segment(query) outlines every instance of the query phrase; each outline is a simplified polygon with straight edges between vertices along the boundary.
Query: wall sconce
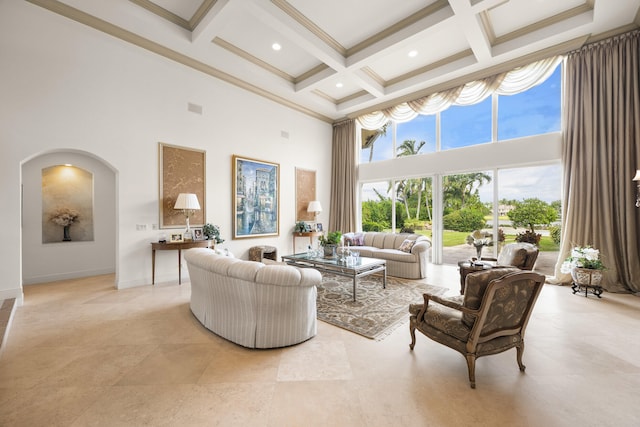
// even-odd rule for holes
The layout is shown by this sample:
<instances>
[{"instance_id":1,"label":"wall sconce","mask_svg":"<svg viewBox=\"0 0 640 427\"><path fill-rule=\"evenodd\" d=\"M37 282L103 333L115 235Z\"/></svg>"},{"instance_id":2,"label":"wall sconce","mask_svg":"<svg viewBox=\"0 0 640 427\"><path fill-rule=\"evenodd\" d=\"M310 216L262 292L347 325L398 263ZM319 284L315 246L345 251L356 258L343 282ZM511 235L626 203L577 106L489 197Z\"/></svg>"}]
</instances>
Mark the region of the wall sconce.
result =
<instances>
[{"instance_id":1,"label":"wall sconce","mask_svg":"<svg viewBox=\"0 0 640 427\"><path fill-rule=\"evenodd\" d=\"M195 210L200 210L200 206L196 194L188 193L180 193L177 198L174 209L178 209L182 210L185 216L186 220L186 230L183 237L184 240L193 240L191 233L189 221L189 217L194 214Z\"/></svg>"},{"instance_id":2,"label":"wall sconce","mask_svg":"<svg viewBox=\"0 0 640 427\"><path fill-rule=\"evenodd\" d=\"M317 214L323 210L319 201L311 201L308 206L307 211L308 212L313 212L314 214L314 222L318 221L317 220Z\"/></svg>"},{"instance_id":3,"label":"wall sconce","mask_svg":"<svg viewBox=\"0 0 640 427\"><path fill-rule=\"evenodd\" d=\"M635 206L638 208L640 208L640 169L636 171L636 175L632 180L637 182L637 197Z\"/></svg>"}]
</instances>

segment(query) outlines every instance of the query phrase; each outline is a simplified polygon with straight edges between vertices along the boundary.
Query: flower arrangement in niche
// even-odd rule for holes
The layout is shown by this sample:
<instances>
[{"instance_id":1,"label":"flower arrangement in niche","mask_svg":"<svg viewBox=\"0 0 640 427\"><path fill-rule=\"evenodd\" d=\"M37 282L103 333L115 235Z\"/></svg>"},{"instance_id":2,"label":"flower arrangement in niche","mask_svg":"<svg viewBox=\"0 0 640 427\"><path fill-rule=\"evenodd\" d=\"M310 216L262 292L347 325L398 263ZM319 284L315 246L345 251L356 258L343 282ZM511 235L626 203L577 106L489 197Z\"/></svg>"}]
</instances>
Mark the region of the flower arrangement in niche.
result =
<instances>
[{"instance_id":1,"label":"flower arrangement in niche","mask_svg":"<svg viewBox=\"0 0 640 427\"><path fill-rule=\"evenodd\" d=\"M55 211L50 217L51 221L58 225L63 226L63 241L71 241L70 232L70 226L78 221L79 216L79 212L73 209L67 208L60 208Z\"/></svg>"},{"instance_id":2,"label":"flower arrangement in niche","mask_svg":"<svg viewBox=\"0 0 640 427\"><path fill-rule=\"evenodd\" d=\"M492 235L490 232L478 230L474 230L471 234L467 236L466 240L467 244L472 245L476 248L477 254L477 259L480 260L483 247L493 245Z\"/></svg>"},{"instance_id":3,"label":"flower arrangement in niche","mask_svg":"<svg viewBox=\"0 0 640 427\"><path fill-rule=\"evenodd\" d=\"M582 268L596 270L604 270L605 267L601 259L599 250L586 245L585 247L574 247L571 252L570 256L565 260L561 266L561 273L571 273L576 268Z\"/></svg>"},{"instance_id":4,"label":"flower arrangement in niche","mask_svg":"<svg viewBox=\"0 0 640 427\"><path fill-rule=\"evenodd\" d=\"M78 221L79 216L79 212L73 209L67 208L59 208L50 216L50 220L56 224L65 227L69 226L73 224Z\"/></svg>"}]
</instances>

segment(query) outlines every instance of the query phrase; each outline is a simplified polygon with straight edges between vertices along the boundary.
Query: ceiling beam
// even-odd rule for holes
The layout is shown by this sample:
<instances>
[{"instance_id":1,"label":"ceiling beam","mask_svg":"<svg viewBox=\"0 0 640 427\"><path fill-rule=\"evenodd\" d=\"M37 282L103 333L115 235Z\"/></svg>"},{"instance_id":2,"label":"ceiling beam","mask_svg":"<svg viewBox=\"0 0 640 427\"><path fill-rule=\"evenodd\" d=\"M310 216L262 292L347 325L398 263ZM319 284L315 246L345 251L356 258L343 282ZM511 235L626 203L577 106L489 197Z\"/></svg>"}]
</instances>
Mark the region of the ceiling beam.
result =
<instances>
[{"instance_id":1,"label":"ceiling beam","mask_svg":"<svg viewBox=\"0 0 640 427\"><path fill-rule=\"evenodd\" d=\"M201 19L197 26L193 30L191 34L191 41L195 44L210 43L213 39L219 35L222 30L231 21L226 18L229 12L235 4L243 0L217 0Z\"/></svg>"},{"instance_id":2,"label":"ceiling beam","mask_svg":"<svg viewBox=\"0 0 640 427\"><path fill-rule=\"evenodd\" d=\"M491 40L484 27L480 14L486 9L485 6L493 6L492 2L487 1L471 5L468 0L448 0L455 13L457 21L459 19L458 27L465 36L470 47L478 61L489 61L492 57Z\"/></svg>"}]
</instances>

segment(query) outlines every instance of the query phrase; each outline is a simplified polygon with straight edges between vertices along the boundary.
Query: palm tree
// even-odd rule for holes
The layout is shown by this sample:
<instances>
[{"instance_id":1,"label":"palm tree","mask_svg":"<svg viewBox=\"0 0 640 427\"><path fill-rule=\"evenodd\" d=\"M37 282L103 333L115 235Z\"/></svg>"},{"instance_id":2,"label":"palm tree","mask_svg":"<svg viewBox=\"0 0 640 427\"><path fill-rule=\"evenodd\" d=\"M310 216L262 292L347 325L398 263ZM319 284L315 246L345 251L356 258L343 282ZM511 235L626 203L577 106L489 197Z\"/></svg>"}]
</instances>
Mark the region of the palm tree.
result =
<instances>
[{"instance_id":1,"label":"palm tree","mask_svg":"<svg viewBox=\"0 0 640 427\"><path fill-rule=\"evenodd\" d=\"M443 190L445 203L451 210L455 210L463 208L474 199L475 195L477 199L479 187L486 183L491 182L491 176L482 172L474 172L474 173L451 175L445 176L443 180Z\"/></svg>"},{"instance_id":2,"label":"palm tree","mask_svg":"<svg viewBox=\"0 0 640 427\"><path fill-rule=\"evenodd\" d=\"M407 215L407 218L410 218L407 198L413 194L417 194L417 200L416 219L419 219L420 215L420 210L422 198L422 194L426 187L426 178L419 179L416 179L403 181L402 189L405 202L405 207ZM426 141L421 141L416 145L416 140L405 140L397 149L397 157L411 156L419 154L420 150L426 145ZM431 220L431 216L429 208L429 202L427 197L425 205L428 211L428 216Z\"/></svg>"},{"instance_id":3,"label":"palm tree","mask_svg":"<svg viewBox=\"0 0 640 427\"><path fill-rule=\"evenodd\" d=\"M361 132L362 149L369 148L369 163L372 163L374 145L375 141L382 135L386 135L387 128L390 122L388 122L379 129L373 130L362 129Z\"/></svg>"}]
</instances>

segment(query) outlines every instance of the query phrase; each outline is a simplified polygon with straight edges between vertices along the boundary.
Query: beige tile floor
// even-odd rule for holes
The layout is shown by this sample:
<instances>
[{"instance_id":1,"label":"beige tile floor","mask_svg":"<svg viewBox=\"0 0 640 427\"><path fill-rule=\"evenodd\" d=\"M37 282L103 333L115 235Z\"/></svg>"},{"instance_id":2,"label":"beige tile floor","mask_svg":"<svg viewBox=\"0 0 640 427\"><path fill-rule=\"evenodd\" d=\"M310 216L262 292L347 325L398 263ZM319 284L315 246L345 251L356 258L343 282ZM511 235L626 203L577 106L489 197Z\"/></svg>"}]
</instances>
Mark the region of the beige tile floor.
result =
<instances>
[{"instance_id":1,"label":"beige tile floor","mask_svg":"<svg viewBox=\"0 0 640 427\"><path fill-rule=\"evenodd\" d=\"M464 357L419 335L415 351L408 350L410 339L406 323L382 341L372 341L319 321L318 336L305 343L285 349L250 350L234 345L203 329L189 311L190 284L164 284L118 291L113 288L113 276L101 276L25 287L25 304L16 309L0 362L0 426L482 426L640 426L640 297L605 293L601 300L572 295L570 288L546 285L530 323L525 354L526 374L519 373L514 350L477 360L477 390L469 389ZM458 289L457 273L454 267L430 266L428 283L450 286L452 293Z\"/></svg>"}]
</instances>

